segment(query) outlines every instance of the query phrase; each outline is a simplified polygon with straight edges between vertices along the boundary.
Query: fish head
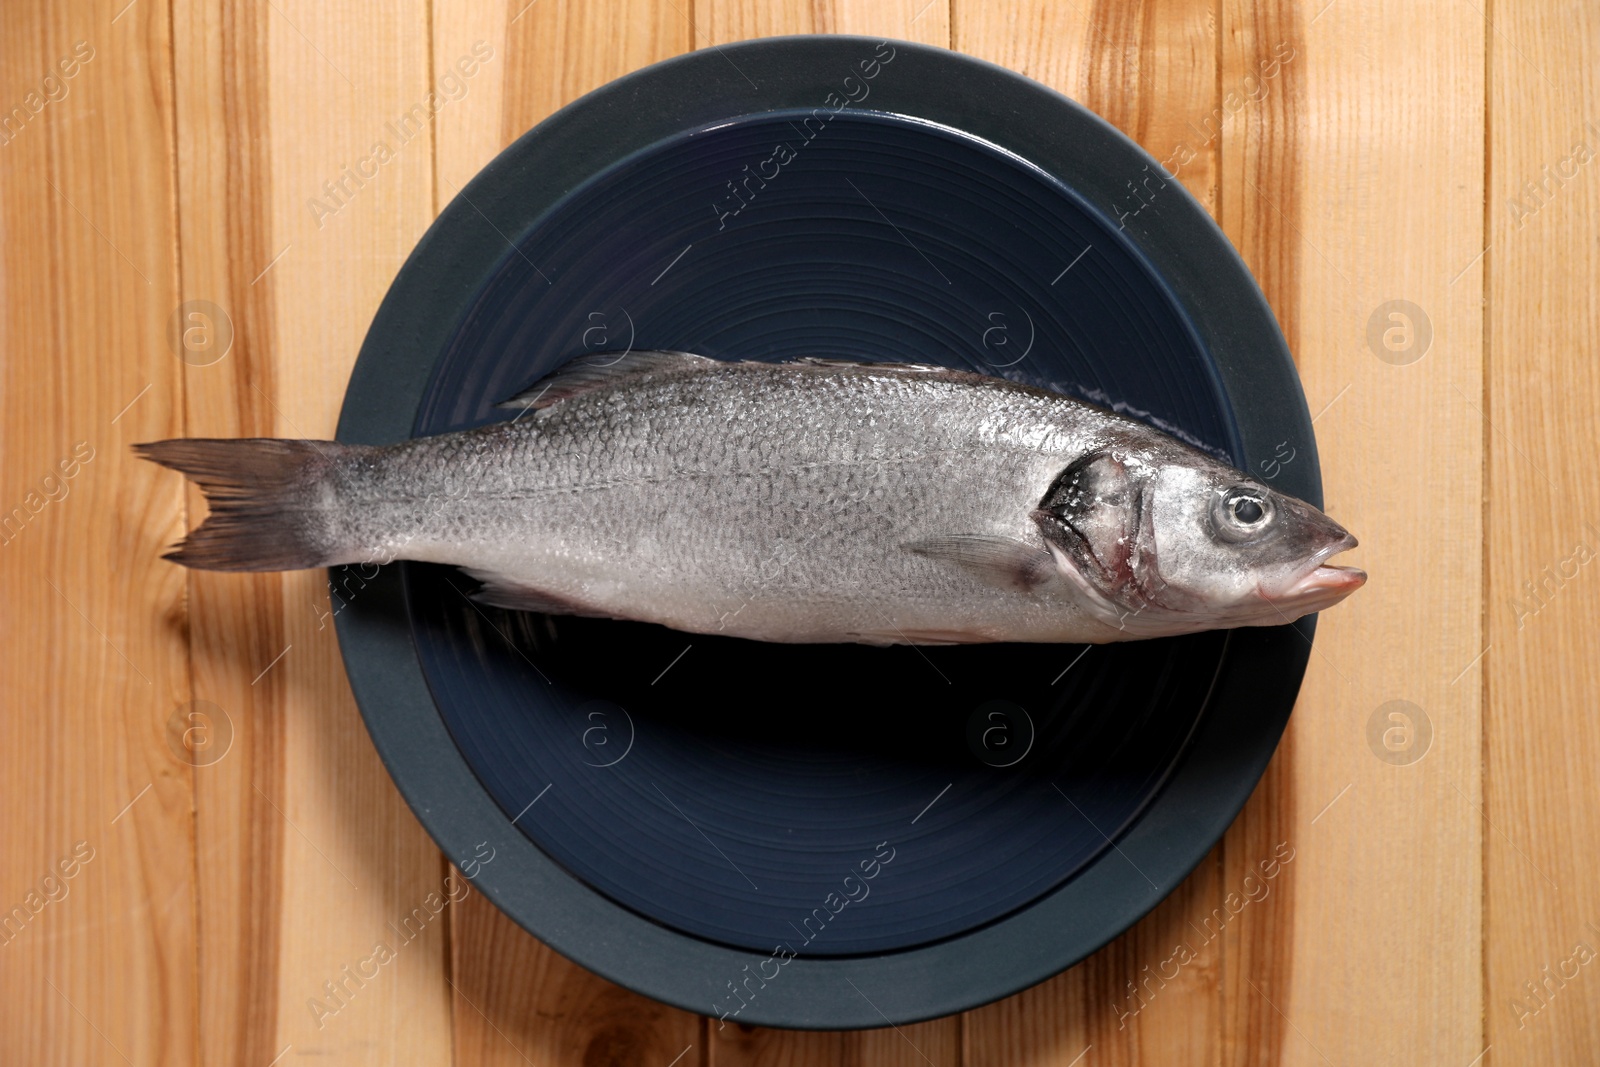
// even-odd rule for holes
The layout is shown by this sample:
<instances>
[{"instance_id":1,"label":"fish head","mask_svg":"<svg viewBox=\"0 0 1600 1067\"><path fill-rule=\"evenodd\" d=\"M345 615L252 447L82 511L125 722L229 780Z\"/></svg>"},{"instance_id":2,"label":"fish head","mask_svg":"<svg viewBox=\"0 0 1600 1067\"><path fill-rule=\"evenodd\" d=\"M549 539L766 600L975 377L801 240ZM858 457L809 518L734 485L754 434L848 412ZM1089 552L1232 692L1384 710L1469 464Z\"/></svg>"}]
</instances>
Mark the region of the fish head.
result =
<instances>
[{"instance_id":1,"label":"fish head","mask_svg":"<svg viewBox=\"0 0 1600 1067\"><path fill-rule=\"evenodd\" d=\"M1331 606L1362 586L1367 576L1357 568L1329 565L1326 560L1357 545L1356 538L1317 508L1192 450L1109 449L1084 455L1060 474L1033 514L1060 572L1081 591L1099 619L1139 637L1239 626L1282 624Z\"/></svg>"}]
</instances>

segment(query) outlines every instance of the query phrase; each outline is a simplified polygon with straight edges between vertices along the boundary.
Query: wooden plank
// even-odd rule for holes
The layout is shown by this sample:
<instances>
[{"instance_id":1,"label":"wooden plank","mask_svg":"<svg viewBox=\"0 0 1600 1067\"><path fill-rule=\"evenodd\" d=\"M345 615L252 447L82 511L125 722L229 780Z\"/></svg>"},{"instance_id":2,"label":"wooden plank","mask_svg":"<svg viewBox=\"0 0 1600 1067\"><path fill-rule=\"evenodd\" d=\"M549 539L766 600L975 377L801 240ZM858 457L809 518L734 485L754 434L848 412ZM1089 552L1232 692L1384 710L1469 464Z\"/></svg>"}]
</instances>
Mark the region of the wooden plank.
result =
<instances>
[{"instance_id":1,"label":"wooden plank","mask_svg":"<svg viewBox=\"0 0 1600 1067\"><path fill-rule=\"evenodd\" d=\"M1227 35L1247 33L1266 51L1285 39L1296 51L1289 87L1304 108L1295 116L1249 107L1222 157L1223 225L1274 300L1297 358L1316 426L1328 511L1362 538L1350 561L1367 566L1372 579L1360 594L1323 616L1287 747L1295 795L1292 822L1247 831L1258 849L1281 835L1295 850L1292 925L1245 947L1245 968L1292 933L1285 985L1243 984L1226 974L1225 1062L1471 1064L1482 1051L1480 735L1481 687L1471 665L1482 649L1482 278L1474 262L1481 250L1484 25L1473 6L1338 0L1274 17L1269 6L1225 5ZM1428 196L1396 195L1422 182Z\"/></svg>"},{"instance_id":2,"label":"wooden plank","mask_svg":"<svg viewBox=\"0 0 1600 1067\"><path fill-rule=\"evenodd\" d=\"M1486 1038L1494 1066L1589 1062L1600 1045L1600 981L1594 961L1600 949L1600 816L1596 810L1593 768L1600 757L1600 674L1593 623L1600 614L1600 488L1592 471L1600 440L1595 410L1600 391L1594 360L1600 339L1595 293L1600 270L1600 162L1600 16L1592 6L1494 3L1490 49L1487 293L1487 372L1482 397L1472 396L1487 414L1488 484L1485 512L1489 547L1486 652L1481 664L1486 687Z\"/></svg>"},{"instance_id":3,"label":"wooden plank","mask_svg":"<svg viewBox=\"0 0 1600 1067\"><path fill-rule=\"evenodd\" d=\"M261 736L271 729L273 752L259 757L239 841L277 834L277 890L259 903L253 921L276 924L272 958L251 962L271 969L273 1018L255 1020L271 1034L271 1053L370 1063L448 1062L452 1046L445 925L451 888L437 850L409 812L377 758L351 698L328 616L329 600L322 571L283 575L278 591L249 601L283 640L281 649L255 647L266 660L235 653L232 668L262 694ZM230 257L257 256L229 275L254 291L267 284L265 332L252 340L271 377L256 381L264 367L240 362L252 408L264 399L276 436L330 438L351 366L375 309L433 212L432 112L449 105L430 95L429 27L425 0L378 9L330 7L305 0L275 0L259 18L265 35L265 76L239 88L265 94L266 167L254 190L266 196L253 210L268 218L268 241L230 233ZM229 7L223 17L246 17Z\"/></svg>"},{"instance_id":4,"label":"wooden plank","mask_svg":"<svg viewBox=\"0 0 1600 1067\"><path fill-rule=\"evenodd\" d=\"M166 749L167 714L188 696L181 576L156 556L181 523L182 490L128 452L129 443L178 432L181 366L162 341L175 293L169 10L158 0L114 20L105 5L33 5L8 11L0 54L0 419L6 435L0 461L1 680L0 803L8 822L0 844L0 960L6 993L0 1000L0 1061L31 1064L194 1063L196 1056L193 821L190 770Z\"/></svg>"},{"instance_id":5,"label":"wooden plank","mask_svg":"<svg viewBox=\"0 0 1600 1067\"><path fill-rule=\"evenodd\" d=\"M472 0L434 0L432 34L436 82L453 71L462 84L460 99L441 111L435 121L435 164L438 180L434 205L436 214L451 198L521 132L508 134L503 120L508 73L507 36L522 34L509 20L517 16L520 5L507 11L507 3L485 3ZM531 125L547 113L531 111L517 117ZM523 49L521 68L529 67L529 42L519 37Z\"/></svg>"},{"instance_id":6,"label":"wooden plank","mask_svg":"<svg viewBox=\"0 0 1600 1067\"><path fill-rule=\"evenodd\" d=\"M1243 913L1208 941L1196 933L1224 899L1224 850L1221 846L1147 918L1082 965L1021 994L966 1015L968 1065L1150 1064L1216 1064L1220 1037L1219 977L1240 930L1280 906L1265 896L1253 914ZM1155 0L1137 4L1064 5L1030 2L956 7L954 47L1029 74L1085 104L1134 138L1210 210L1216 211L1216 181L1223 128L1218 119L1217 37L1213 4L1188 0ZM1259 791L1253 807L1273 812L1281 802L1284 782L1273 776Z\"/></svg>"},{"instance_id":7,"label":"wooden plank","mask_svg":"<svg viewBox=\"0 0 1600 1067\"><path fill-rule=\"evenodd\" d=\"M708 1020L709 1063L719 1067L872 1067L925 1067L929 1062L944 1067L955 1067L963 1062L959 1019L951 1018L892 1028L850 1032L830 1031L802 1032L756 1027L729 1022L719 1031L716 1019Z\"/></svg>"},{"instance_id":8,"label":"wooden plank","mask_svg":"<svg viewBox=\"0 0 1600 1067\"><path fill-rule=\"evenodd\" d=\"M442 206L501 149L559 107L630 70L690 49L688 0L635 0L605 5L553 0L488 3L436 0L433 26L436 85L465 55L480 59L461 97L436 116L438 205ZM706 1062L702 1018L667 1008L585 971L531 937L476 893L451 910L451 934L455 1063L476 1065L638 1063L699 1067Z\"/></svg>"},{"instance_id":9,"label":"wooden plank","mask_svg":"<svg viewBox=\"0 0 1600 1067\"><path fill-rule=\"evenodd\" d=\"M604 4L583 3L578 0L512 0L488 6L505 10L507 55L503 72L504 90L501 130L502 142L507 144L564 104L628 72L697 47L690 26L692 0L620 0Z\"/></svg>"},{"instance_id":10,"label":"wooden plank","mask_svg":"<svg viewBox=\"0 0 1600 1067\"><path fill-rule=\"evenodd\" d=\"M282 575L230 575L183 571L188 598L190 659L195 703L173 725L174 749L194 764L196 836L202 844L197 870L198 993L202 1060L212 1063L264 1063L276 1056L277 970L285 837L292 832L267 799L284 795L283 726L288 712L282 689L268 680L251 681L288 643L281 611ZM267 122L267 7L178 0L172 13L177 49L194 60L174 67L178 144L178 218L185 436L269 436L276 433L272 277L254 277L271 258L270 131ZM187 514L194 522L205 512L202 496L191 487Z\"/></svg>"},{"instance_id":11,"label":"wooden plank","mask_svg":"<svg viewBox=\"0 0 1600 1067\"><path fill-rule=\"evenodd\" d=\"M698 0L694 8L697 48L752 38L803 33L835 33L894 38L945 47L950 47L950 0L787 0Z\"/></svg>"}]
</instances>

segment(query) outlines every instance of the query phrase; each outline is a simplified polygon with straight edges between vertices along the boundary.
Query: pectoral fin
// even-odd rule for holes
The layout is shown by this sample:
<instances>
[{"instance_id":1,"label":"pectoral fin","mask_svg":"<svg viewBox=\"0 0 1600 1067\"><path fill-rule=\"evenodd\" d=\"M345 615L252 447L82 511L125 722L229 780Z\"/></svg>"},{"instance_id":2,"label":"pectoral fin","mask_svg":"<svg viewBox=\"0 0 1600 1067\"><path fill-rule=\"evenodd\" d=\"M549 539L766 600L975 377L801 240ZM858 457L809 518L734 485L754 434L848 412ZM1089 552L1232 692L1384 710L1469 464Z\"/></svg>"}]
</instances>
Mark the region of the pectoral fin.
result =
<instances>
[{"instance_id":1,"label":"pectoral fin","mask_svg":"<svg viewBox=\"0 0 1600 1067\"><path fill-rule=\"evenodd\" d=\"M1044 546L1010 538L972 534L958 534L906 543L903 547L915 553L960 567L987 583L998 587L1028 592L1047 581L1056 570L1053 558Z\"/></svg>"},{"instance_id":2,"label":"pectoral fin","mask_svg":"<svg viewBox=\"0 0 1600 1067\"><path fill-rule=\"evenodd\" d=\"M492 572L463 568L468 575L482 583L482 587L471 595L472 599L480 603L509 609L555 615L567 615L602 618L617 618L614 614L597 608L578 599L547 591Z\"/></svg>"}]
</instances>

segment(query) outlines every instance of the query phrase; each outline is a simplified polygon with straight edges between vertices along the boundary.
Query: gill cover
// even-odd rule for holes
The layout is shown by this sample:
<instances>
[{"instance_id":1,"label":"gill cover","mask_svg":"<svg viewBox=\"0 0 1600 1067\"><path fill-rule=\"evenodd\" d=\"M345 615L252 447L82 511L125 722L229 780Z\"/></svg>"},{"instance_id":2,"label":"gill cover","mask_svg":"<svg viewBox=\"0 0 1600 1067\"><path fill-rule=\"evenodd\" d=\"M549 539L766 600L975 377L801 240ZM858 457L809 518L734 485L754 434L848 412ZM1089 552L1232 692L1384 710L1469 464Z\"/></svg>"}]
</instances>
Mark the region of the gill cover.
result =
<instances>
[{"instance_id":1,"label":"gill cover","mask_svg":"<svg viewBox=\"0 0 1600 1067\"><path fill-rule=\"evenodd\" d=\"M1061 471L1032 515L1061 571L1084 592L1100 621L1133 632L1142 632L1140 614L1155 603L1162 587L1155 558L1155 540L1149 490L1153 471L1145 464L1103 450L1086 454ZM1159 626L1158 619L1150 618L1149 626Z\"/></svg>"}]
</instances>

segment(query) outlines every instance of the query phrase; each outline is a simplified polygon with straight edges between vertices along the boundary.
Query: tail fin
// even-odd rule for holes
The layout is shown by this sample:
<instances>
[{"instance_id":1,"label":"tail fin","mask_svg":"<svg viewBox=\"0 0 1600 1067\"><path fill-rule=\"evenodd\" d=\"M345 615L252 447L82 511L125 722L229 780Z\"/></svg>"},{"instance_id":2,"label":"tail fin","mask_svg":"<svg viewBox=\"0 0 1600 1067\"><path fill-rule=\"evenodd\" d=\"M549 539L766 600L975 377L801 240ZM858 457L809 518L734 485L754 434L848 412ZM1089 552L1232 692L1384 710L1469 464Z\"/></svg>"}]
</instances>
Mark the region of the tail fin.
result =
<instances>
[{"instance_id":1,"label":"tail fin","mask_svg":"<svg viewBox=\"0 0 1600 1067\"><path fill-rule=\"evenodd\" d=\"M328 471L353 449L333 442L251 438L242 439L174 439L135 445L133 450L142 457L186 475L203 489L211 512L202 525L163 557L192 568L227 571L274 571L320 567L334 562L328 496L321 490Z\"/></svg>"}]
</instances>

